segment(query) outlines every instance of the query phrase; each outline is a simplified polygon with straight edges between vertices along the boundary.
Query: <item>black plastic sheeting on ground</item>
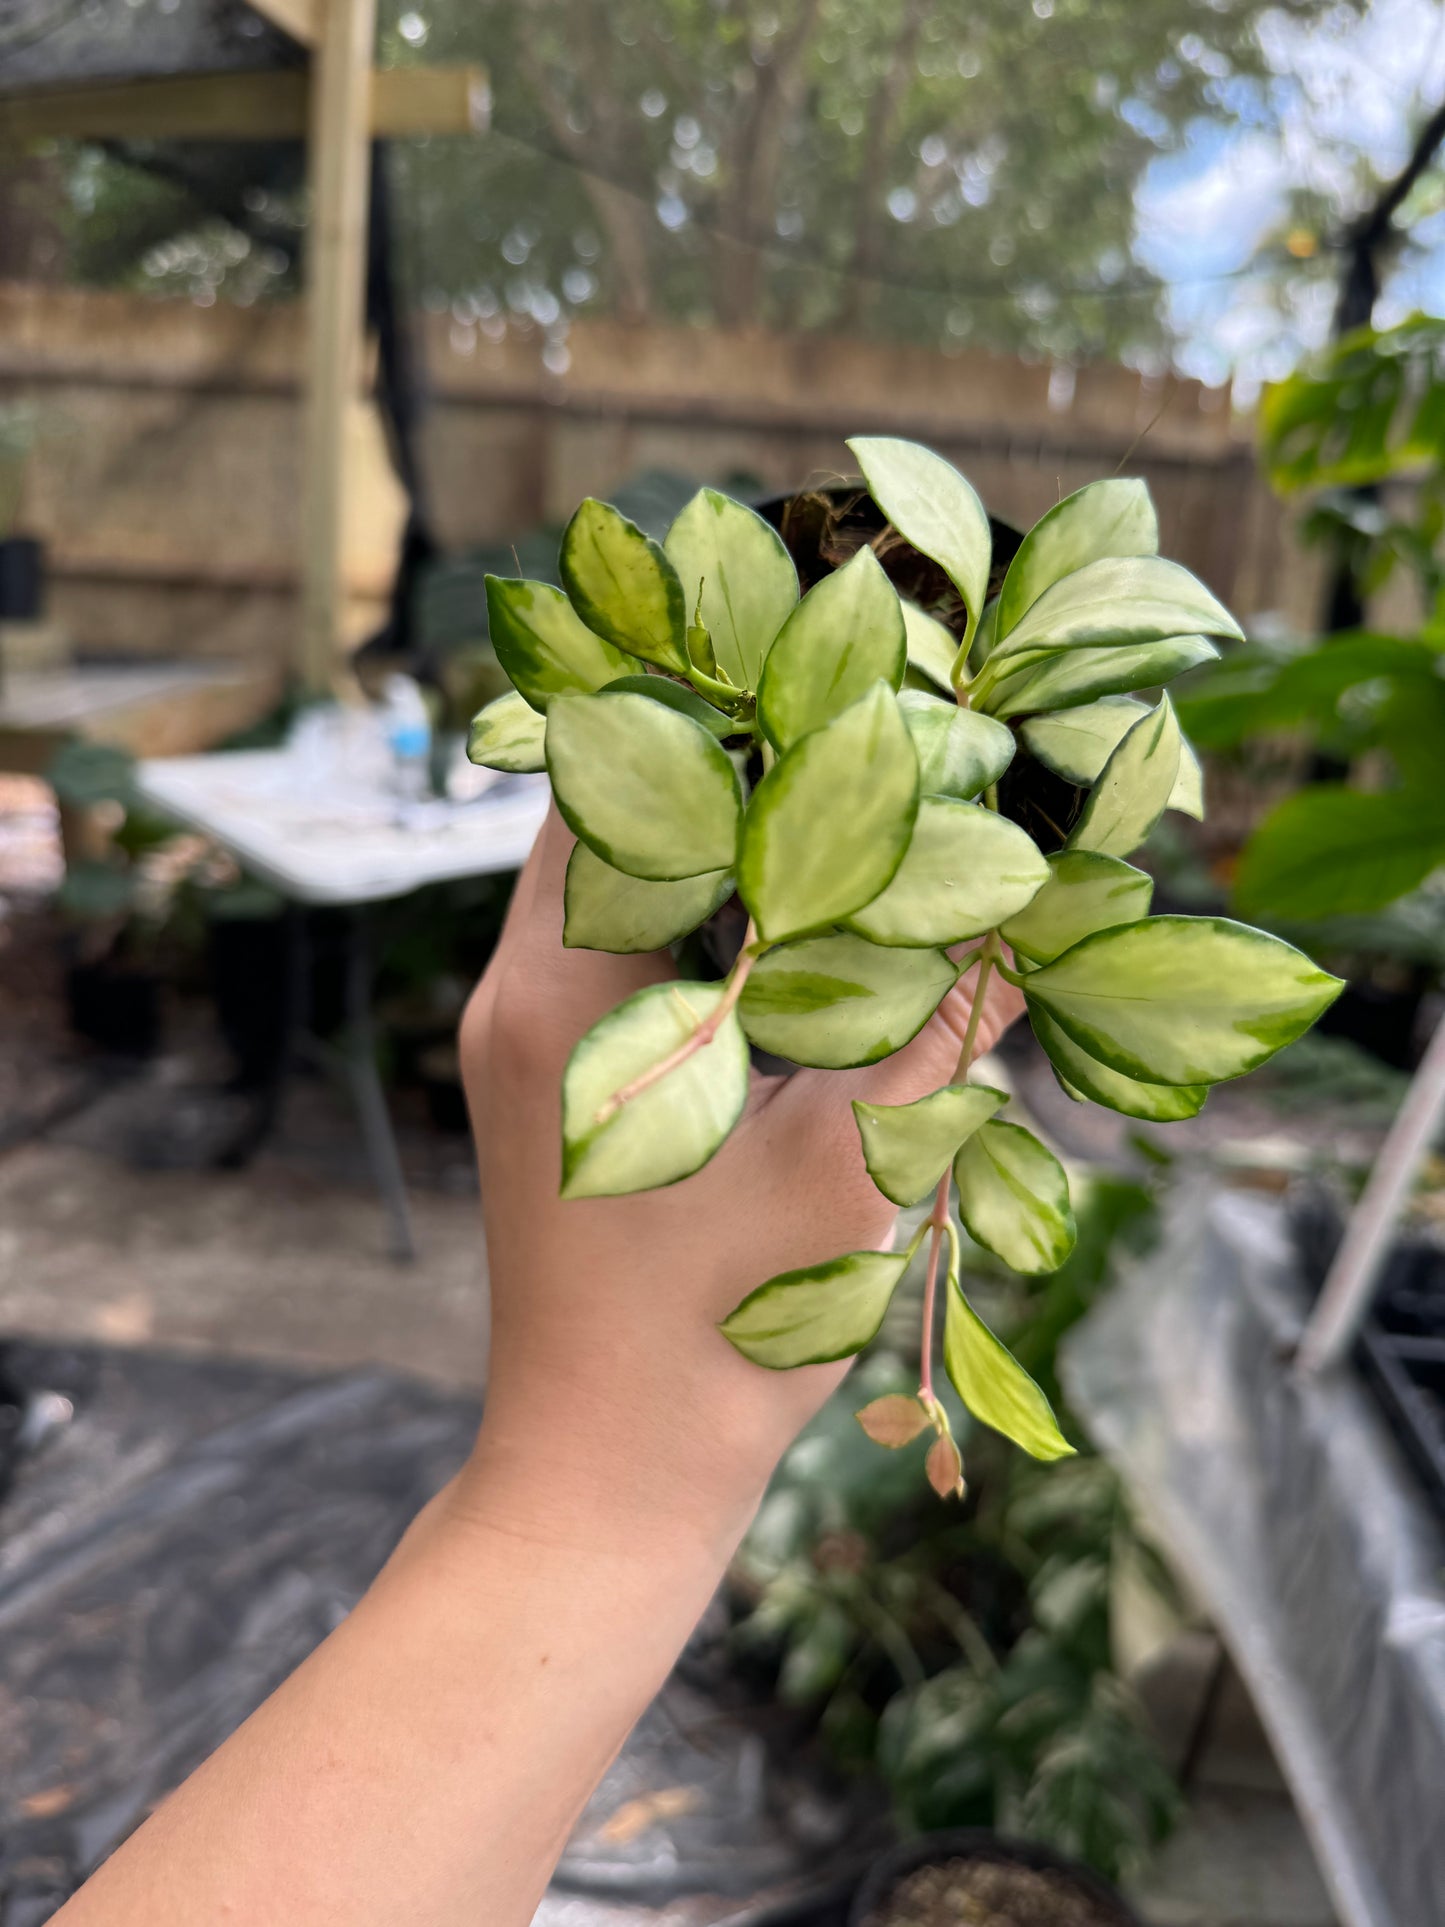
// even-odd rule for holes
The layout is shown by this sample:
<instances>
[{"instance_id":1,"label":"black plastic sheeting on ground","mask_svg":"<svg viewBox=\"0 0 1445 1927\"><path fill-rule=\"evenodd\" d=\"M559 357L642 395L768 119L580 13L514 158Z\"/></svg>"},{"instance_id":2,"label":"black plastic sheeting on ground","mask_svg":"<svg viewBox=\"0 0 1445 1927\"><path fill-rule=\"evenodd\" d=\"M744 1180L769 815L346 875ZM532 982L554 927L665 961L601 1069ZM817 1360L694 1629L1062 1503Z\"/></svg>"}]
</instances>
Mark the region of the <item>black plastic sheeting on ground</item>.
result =
<instances>
[{"instance_id":1,"label":"black plastic sheeting on ground","mask_svg":"<svg viewBox=\"0 0 1445 1927\"><path fill-rule=\"evenodd\" d=\"M1445 1537L1413 1475L1353 1368L1312 1382L1289 1365L1309 1305L1283 1207L1262 1198L1197 1188L1184 1192L1172 1210L1166 1238L1065 1341L1065 1380L1072 1405L1124 1478L1145 1522L1212 1614L1266 1725L1344 1927L1438 1927L1445 1919L1445 1832L1440 1823L1445 1765Z\"/></svg>"},{"instance_id":2,"label":"black plastic sheeting on ground","mask_svg":"<svg viewBox=\"0 0 1445 1927\"><path fill-rule=\"evenodd\" d=\"M0 1509L0 1927L38 1927L174 1785L219 1744L346 1614L421 1506L462 1462L479 1416L473 1401L380 1372L309 1378L262 1366L121 1352L12 1345L4 1353L10 1381L70 1399L76 1411L22 1466ZM879 1834L768 1745L769 1710L740 1701L722 1657L722 1610L716 1607L589 1805L538 1919L548 1927L724 1927L795 1917L845 1882Z\"/></svg>"}]
</instances>

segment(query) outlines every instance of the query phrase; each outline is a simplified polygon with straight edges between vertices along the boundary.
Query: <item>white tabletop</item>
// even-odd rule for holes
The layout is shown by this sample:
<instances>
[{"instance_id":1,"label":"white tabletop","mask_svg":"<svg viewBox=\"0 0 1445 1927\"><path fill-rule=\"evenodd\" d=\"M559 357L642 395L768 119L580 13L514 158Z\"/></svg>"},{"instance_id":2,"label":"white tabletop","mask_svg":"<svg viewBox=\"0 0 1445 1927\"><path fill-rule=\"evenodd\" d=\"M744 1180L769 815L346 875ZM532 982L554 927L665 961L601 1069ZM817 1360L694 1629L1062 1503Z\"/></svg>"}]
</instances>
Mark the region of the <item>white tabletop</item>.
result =
<instances>
[{"instance_id":1,"label":"white tabletop","mask_svg":"<svg viewBox=\"0 0 1445 1927\"><path fill-rule=\"evenodd\" d=\"M231 662L62 666L51 670L7 670L0 688L0 726L35 730L71 728L130 707L247 679L255 673Z\"/></svg>"},{"instance_id":2,"label":"white tabletop","mask_svg":"<svg viewBox=\"0 0 1445 1927\"><path fill-rule=\"evenodd\" d=\"M473 801L404 802L375 781L348 780L345 768L320 771L313 760L289 750L225 752L145 761L138 766L137 787L145 802L169 820L212 837L254 875L295 902L317 905L353 905L399 897L427 884L518 869L526 859L546 813L550 791L545 776L500 777Z\"/></svg>"}]
</instances>

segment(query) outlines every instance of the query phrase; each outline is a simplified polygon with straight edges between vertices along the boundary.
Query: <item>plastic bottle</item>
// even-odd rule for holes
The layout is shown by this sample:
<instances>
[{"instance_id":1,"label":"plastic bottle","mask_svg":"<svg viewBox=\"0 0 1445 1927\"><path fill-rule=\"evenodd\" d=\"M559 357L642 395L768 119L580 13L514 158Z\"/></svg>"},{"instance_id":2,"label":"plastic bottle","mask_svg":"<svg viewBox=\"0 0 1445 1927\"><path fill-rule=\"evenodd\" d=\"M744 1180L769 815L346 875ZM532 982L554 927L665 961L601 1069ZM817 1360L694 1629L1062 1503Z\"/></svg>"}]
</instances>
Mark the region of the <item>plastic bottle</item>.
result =
<instances>
[{"instance_id":1,"label":"plastic bottle","mask_svg":"<svg viewBox=\"0 0 1445 1927\"><path fill-rule=\"evenodd\" d=\"M386 734L392 757L394 787L397 794L408 801L422 800L430 794L430 760L431 722L425 700L417 683L410 677L398 673L387 676L383 693L383 714Z\"/></svg>"}]
</instances>

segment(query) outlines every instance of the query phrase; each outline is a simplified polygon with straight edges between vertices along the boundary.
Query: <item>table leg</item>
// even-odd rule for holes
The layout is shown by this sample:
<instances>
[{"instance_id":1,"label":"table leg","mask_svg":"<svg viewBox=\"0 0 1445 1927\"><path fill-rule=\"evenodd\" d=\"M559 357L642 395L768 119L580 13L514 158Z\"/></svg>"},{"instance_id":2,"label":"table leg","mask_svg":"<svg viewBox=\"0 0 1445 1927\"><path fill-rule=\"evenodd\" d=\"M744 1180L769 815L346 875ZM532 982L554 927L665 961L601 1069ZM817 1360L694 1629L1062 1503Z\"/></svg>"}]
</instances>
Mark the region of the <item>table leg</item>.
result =
<instances>
[{"instance_id":1,"label":"table leg","mask_svg":"<svg viewBox=\"0 0 1445 1927\"><path fill-rule=\"evenodd\" d=\"M364 912L359 911L348 920L345 966L346 1028L342 1054L361 1125L372 1174L390 1221L392 1256L402 1262L414 1262L417 1254L403 1170L376 1061L376 1044L371 1001L371 967Z\"/></svg>"}]
</instances>

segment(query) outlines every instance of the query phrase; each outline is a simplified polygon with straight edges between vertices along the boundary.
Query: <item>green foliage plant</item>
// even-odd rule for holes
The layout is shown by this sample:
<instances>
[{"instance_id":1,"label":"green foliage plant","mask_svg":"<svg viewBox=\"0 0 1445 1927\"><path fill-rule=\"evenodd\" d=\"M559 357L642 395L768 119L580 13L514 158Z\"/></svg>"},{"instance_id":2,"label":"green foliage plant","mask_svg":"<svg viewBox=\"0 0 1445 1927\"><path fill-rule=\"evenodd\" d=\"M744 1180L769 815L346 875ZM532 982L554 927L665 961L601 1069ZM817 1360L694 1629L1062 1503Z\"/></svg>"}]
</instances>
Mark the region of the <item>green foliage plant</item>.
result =
<instances>
[{"instance_id":1,"label":"green foliage plant","mask_svg":"<svg viewBox=\"0 0 1445 1927\"><path fill-rule=\"evenodd\" d=\"M967 1302L951 1196L971 1237L1026 1277L1057 1270L1077 1236L1066 1172L1037 1136L1000 1116L1005 1094L970 1080L985 994L994 973L1022 989L1039 1039L1069 1094L1148 1120L1194 1115L1214 1083L1250 1071L1300 1035L1337 994L1339 983L1281 940L1225 919L1149 915L1150 879L1126 861L1168 807L1201 808L1197 768L1168 699L1136 700L1240 633L1231 616L1190 573L1158 555L1154 509L1140 481L1099 481L1057 504L1024 539L995 593L989 517L966 480L933 451L901 439L857 438L849 444L888 528L801 596L793 558L775 530L744 505L703 489L659 544L602 502L584 501L561 540L561 592L530 581L487 578L491 636L515 689L476 717L469 753L492 768L548 771L559 810L579 838L565 884L567 944L611 951L648 950L685 939L736 891L748 916L742 945L722 981L656 984L630 997L582 1037L563 1076L563 1197L623 1194L683 1180L714 1156L745 1108L751 1046L795 1064L838 1068L875 1063L908 1043L966 972L975 972L971 1019L953 1077L911 1105L854 1105L868 1172L894 1205L933 1204L904 1249L841 1253L758 1284L722 1323L722 1334L755 1364L777 1370L855 1355L872 1341L909 1263L928 1241L918 1393L874 1402L858 1416L869 1436L895 1449L931 1432L927 1475L938 1492L962 1492L961 1458L933 1378L939 1274L943 1275L943 1366L970 1412L1041 1460L1070 1453L1045 1395ZM1047 855L998 798L1022 742L1030 759L1088 792L1074 822ZM952 630L927 609L905 609L879 557L902 547L941 570Z\"/></svg>"}]
</instances>

